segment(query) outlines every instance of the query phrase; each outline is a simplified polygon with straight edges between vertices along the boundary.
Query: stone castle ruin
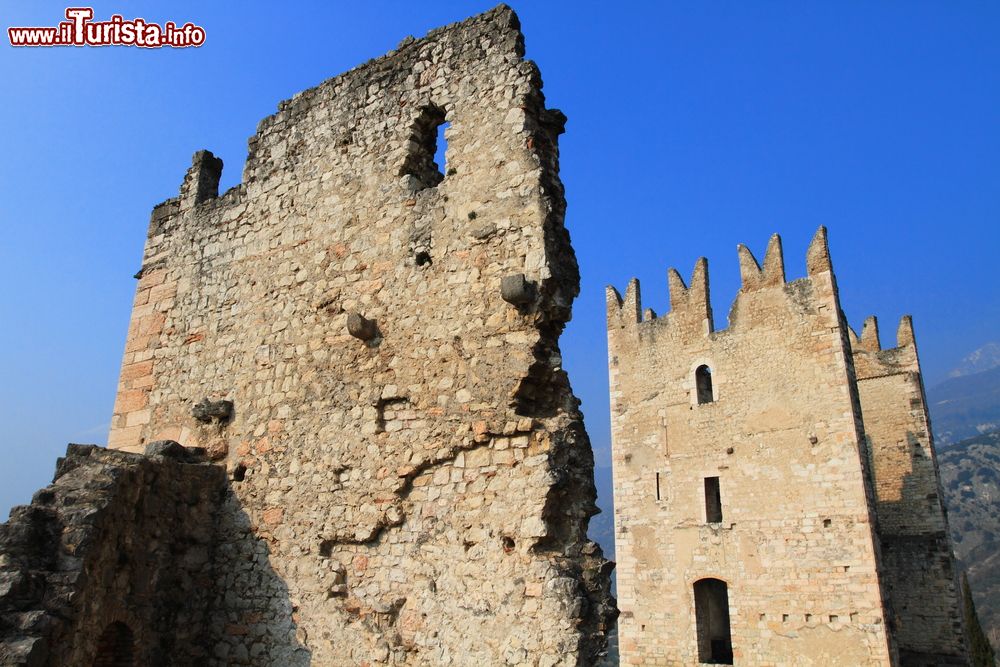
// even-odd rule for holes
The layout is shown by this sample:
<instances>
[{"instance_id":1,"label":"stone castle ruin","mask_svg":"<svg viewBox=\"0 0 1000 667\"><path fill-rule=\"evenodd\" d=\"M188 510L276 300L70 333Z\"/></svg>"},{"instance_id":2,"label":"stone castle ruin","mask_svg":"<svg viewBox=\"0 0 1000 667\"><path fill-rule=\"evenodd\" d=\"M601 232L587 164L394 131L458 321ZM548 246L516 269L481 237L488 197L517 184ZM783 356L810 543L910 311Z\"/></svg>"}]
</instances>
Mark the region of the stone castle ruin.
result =
<instances>
[{"instance_id":1,"label":"stone castle ruin","mask_svg":"<svg viewBox=\"0 0 1000 667\"><path fill-rule=\"evenodd\" d=\"M586 534L596 509L592 451L557 346L579 288L578 268L564 223L565 201L558 173L558 138L567 119L545 105L538 68L526 59L516 14L504 6L436 31L283 102L251 138L241 184L219 195L222 161L206 151L197 152L176 197L154 207L142 260L107 448L71 444L52 481L0 526L0 665L47 667L486 665L584 666L597 664L618 612L610 591L611 564ZM622 663L634 665L966 665L955 578L912 328L904 318L895 349L882 350L874 319L855 337L842 315L823 230L808 252L808 277L786 283L779 239L773 238L762 268L741 248L742 285L726 330L714 331L704 259L688 285L670 272L671 313L661 317L641 309L638 283L608 301ZM444 126L444 163L435 157Z\"/></svg>"},{"instance_id":2,"label":"stone castle ruin","mask_svg":"<svg viewBox=\"0 0 1000 667\"><path fill-rule=\"evenodd\" d=\"M559 354L558 340L578 291L578 269L565 226L557 142L566 117L545 105L538 68L527 60L516 15L505 6L403 43L394 51L283 102L251 138L242 183L219 196L222 161L205 151L196 153L177 196L153 209L137 287L107 449L71 445L52 482L0 527L0 665L593 665L617 612L609 592L611 566L585 533L596 510L592 451ZM438 127L448 122L445 164L434 163Z\"/></svg>"},{"instance_id":3,"label":"stone castle ruin","mask_svg":"<svg viewBox=\"0 0 1000 667\"><path fill-rule=\"evenodd\" d=\"M739 665L892 666L968 665L959 596L911 320L903 317L894 349L881 349L875 318L868 319L860 338L846 326L824 232L821 228L807 251L807 277L786 283L780 238L772 237L762 268L746 247L738 247L742 286L730 311L728 328L716 331L710 304L707 261L700 259L688 286L673 268L669 272L670 312L662 316L642 307L638 281L631 282L624 298L607 288L620 650L623 664L648 665L735 664Z\"/></svg>"}]
</instances>

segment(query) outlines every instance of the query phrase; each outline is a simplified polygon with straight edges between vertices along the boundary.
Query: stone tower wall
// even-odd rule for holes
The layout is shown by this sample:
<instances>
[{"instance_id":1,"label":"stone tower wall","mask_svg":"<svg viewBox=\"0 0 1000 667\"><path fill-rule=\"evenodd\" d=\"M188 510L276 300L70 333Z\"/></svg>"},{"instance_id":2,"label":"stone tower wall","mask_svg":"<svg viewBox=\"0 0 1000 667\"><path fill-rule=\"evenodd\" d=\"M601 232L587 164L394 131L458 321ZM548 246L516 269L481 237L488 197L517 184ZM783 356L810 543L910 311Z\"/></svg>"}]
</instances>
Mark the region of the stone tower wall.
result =
<instances>
[{"instance_id":1,"label":"stone tower wall","mask_svg":"<svg viewBox=\"0 0 1000 667\"><path fill-rule=\"evenodd\" d=\"M705 577L727 582L734 664L815 665L896 665L886 628L887 616L879 583L878 546L873 539L875 527L847 336L822 228L808 251L808 277L786 284L779 238L772 238L762 270L746 248L739 248L743 283L725 330L715 331L710 307L707 264L700 259L688 287L674 270L669 271L670 312L660 317L641 308L638 282L632 281L623 300L609 287L608 315L620 637L622 664L690 665L698 662L693 585ZM718 524L707 521L704 478L718 476L723 518ZM695 375L701 365L711 367L714 402L698 403Z\"/></svg>"},{"instance_id":2,"label":"stone tower wall","mask_svg":"<svg viewBox=\"0 0 1000 667\"><path fill-rule=\"evenodd\" d=\"M559 357L558 339L578 290L578 270L565 228L557 144L566 117L545 107L538 68L523 58L523 41L515 14L504 7L402 43L395 51L283 102L254 135L240 185L217 197L221 160L198 152L177 197L153 211L129 331L109 445L132 452L163 437L204 448L227 467L233 484L220 518L212 657L220 665L488 664L589 665L614 614L607 561L586 537L587 520L595 513L591 447ZM448 121L446 164L433 164L434 135L440 122ZM261 568L273 568L283 586L261 585Z\"/></svg>"},{"instance_id":3,"label":"stone tower wall","mask_svg":"<svg viewBox=\"0 0 1000 667\"><path fill-rule=\"evenodd\" d=\"M957 573L952 553L912 323L908 316L901 320L897 334L897 347L882 350L875 317L866 320L861 336L851 335L854 364L873 471L880 537L887 584L895 618L895 634L904 665L967 665Z\"/></svg>"}]
</instances>

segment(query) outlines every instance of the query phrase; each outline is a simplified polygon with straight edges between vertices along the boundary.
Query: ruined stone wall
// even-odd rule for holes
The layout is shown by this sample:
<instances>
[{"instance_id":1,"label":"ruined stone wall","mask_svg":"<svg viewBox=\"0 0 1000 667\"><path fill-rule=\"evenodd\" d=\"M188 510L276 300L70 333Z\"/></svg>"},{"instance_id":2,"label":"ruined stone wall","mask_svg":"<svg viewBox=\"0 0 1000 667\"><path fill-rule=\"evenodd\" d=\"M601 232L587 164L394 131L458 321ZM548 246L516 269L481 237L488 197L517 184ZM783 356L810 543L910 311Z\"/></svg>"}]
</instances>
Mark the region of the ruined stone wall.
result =
<instances>
[{"instance_id":1,"label":"ruined stone wall","mask_svg":"<svg viewBox=\"0 0 1000 667\"><path fill-rule=\"evenodd\" d=\"M207 657L205 636L215 577L212 567L215 538L215 515L225 490L225 472L193 455L177 458L147 457L90 446L70 445L65 458L60 460L54 482L36 493L30 505L13 508L9 522L0 525L0 664L61 667L69 665L128 664L156 666L204 664ZM126 656L133 662L116 662L112 659Z\"/></svg>"},{"instance_id":2,"label":"ruined stone wall","mask_svg":"<svg viewBox=\"0 0 1000 667\"><path fill-rule=\"evenodd\" d=\"M610 566L586 536L587 521L595 511L591 448L559 356L558 339L578 290L577 266L563 222L565 204L558 176L557 140L566 118L545 106L538 69L523 57L523 41L514 12L502 7L402 44L395 51L294 97L258 125L239 186L217 197L221 160L198 152L177 197L152 212L108 446L133 451L163 437L206 449L228 469L233 485L220 516L211 648L214 665L496 664L587 665L615 612L608 591ZM445 165L433 163L434 135L448 121Z\"/></svg>"},{"instance_id":3,"label":"ruined stone wall","mask_svg":"<svg viewBox=\"0 0 1000 667\"><path fill-rule=\"evenodd\" d=\"M911 318L905 316L898 327L896 348L882 350L875 317L866 320L860 339L851 332L853 358L872 466L886 582L895 616L895 633L904 665L967 665L957 576L950 541Z\"/></svg>"},{"instance_id":4,"label":"ruined stone wall","mask_svg":"<svg viewBox=\"0 0 1000 667\"><path fill-rule=\"evenodd\" d=\"M779 238L772 238L762 270L746 248L740 247L742 287L731 310L728 329L714 331L705 259L698 261L689 287L674 270L669 271L670 312L660 317L641 308L638 282L632 281L623 300L609 287L608 314L618 588L620 649L623 664L691 665L700 662L694 584L709 577L726 582L734 665L896 665L879 578L878 544L874 541L875 517L866 476L867 463L850 363L850 351L823 229L807 251L808 277L786 284ZM709 520L704 478L719 478L722 521ZM711 368L712 401L699 403L695 373L701 365Z\"/></svg>"}]
</instances>

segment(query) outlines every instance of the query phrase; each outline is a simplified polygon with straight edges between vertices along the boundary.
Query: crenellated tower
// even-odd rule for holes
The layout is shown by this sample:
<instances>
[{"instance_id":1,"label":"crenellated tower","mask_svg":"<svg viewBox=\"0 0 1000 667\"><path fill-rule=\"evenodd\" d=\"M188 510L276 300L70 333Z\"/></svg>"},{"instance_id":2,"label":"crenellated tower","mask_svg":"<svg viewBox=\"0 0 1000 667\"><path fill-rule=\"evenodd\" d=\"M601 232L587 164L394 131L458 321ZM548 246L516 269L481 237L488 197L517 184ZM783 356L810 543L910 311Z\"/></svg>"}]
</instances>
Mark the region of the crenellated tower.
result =
<instances>
[{"instance_id":1,"label":"crenellated tower","mask_svg":"<svg viewBox=\"0 0 1000 667\"><path fill-rule=\"evenodd\" d=\"M851 334L841 310L825 229L821 227L807 250L807 277L786 283L781 239L772 236L762 266L745 246L738 247L741 284L725 329L716 331L711 310L707 260L699 258L688 285L674 268L668 271L671 310L662 316L642 307L639 282L632 280L623 299L613 287L607 290L620 642L623 663L636 664L898 665L900 658L879 524L880 497L874 491L882 454L869 454L865 400L859 393ZM930 453L925 419L921 431Z\"/></svg>"},{"instance_id":2,"label":"crenellated tower","mask_svg":"<svg viewBox=\"0 0 1000 667\"><path fill-rule=\"evenodd\" d=\"M966 665L957 569L953 557L912 322L907 314L898 324L895 348L882 349L877 320L873 315L865 320L860 337L849 330L858 389L873 474L879 530L885 574L885 582L895 615L895 632L903 665Z\"/></svg>"}]
</instances>

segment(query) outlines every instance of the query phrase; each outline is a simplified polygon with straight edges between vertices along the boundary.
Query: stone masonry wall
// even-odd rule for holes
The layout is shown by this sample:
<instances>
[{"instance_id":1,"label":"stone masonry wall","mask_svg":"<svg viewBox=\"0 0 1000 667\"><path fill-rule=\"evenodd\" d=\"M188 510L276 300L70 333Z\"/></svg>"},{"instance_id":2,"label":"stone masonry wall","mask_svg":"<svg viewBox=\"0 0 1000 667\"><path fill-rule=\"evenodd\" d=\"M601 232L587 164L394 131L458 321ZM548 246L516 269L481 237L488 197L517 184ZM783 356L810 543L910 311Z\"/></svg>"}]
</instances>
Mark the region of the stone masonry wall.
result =
<instances>
[{"instance_id":1,"label":"stone masonry wall","mask_svg":"<svg viewBox=\"0 0 1000 667\"><path fill-rule=\"evenodd\" d=\"M153 209L126 347L108 446L133 452L164 437L205 449L228 470L233 485L220 517L210 658L218 665L524 664L589 665L615 613L609 590L610 565L585 534L595 511L591 448L559 356L558 339L578 290L578 270L565 228L557 144L566 117L545 107L538 69L523 57L523 40L515 13L505 6L401 44L395 51L295 96L258 125L239 186L217 197L222 160L198 152L177 197ZM445 165L433 163L437 126L448 121Z\"/></svg>"},{"instance_id":2,"label":"stone masonry wall","mask_svg":"<svg viewBox=\"0 0 1000 667\"><path fill-rule=\"evenodd\" d=\"M957 575L950 541L911 318L905 316L898 327L896 348L882 350L875 317L867 319L860 338L850 332L859 393L874 476L879 528L887 584L895 617L895 633L904 665L967 665Z\"/></svg>"},{"instance_id":3,"label":"stone masonry wall","mask_svg":"<svg viewBox=\"0 0 1000 667\"><path fill-rule=\"evenodd\" d=\"M65 458L60 459L54 482L36 493L30 505L13 508L9 522L0 525L0 665L48 666L128 664L155 666L203 664L207 658L205 634L212 598L216 511L225 491L225 472L191 453L177 458L147 457L90 446L70 445ZM114 657L130 656L133 662L113 662Z\"/></svg>"},{"instance_id":4,"label":"stone masonry wall","mask_svg":"<svg viewBox=\"0 0 1000 667\"><path fill-rule=\"evenodd\" d=\"M887 631L888 615L879 582L879 555L861 424L850 361L850 350L823 228L807 251L808 277L786 284L780 239L772 238L762 270L746 248L739 249L743 285L731 309L728 329L715 331L709 298L707 263L700 259L688 287L674 270L669 271L670 312L658 318L652 310L642 311L638 282L632 281L623 300L611 287L607 290L618 586L621 613L619 632L623 665L691 665L699 662L694 583L709 577L726 582L734 665L895 665L897 656ZM706 505L705 478L718 477L723 520L711 522ZM703 364L711 369L713 401L699 403L695 375Z\"/></svg>"}]
</instances>

